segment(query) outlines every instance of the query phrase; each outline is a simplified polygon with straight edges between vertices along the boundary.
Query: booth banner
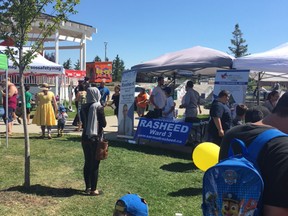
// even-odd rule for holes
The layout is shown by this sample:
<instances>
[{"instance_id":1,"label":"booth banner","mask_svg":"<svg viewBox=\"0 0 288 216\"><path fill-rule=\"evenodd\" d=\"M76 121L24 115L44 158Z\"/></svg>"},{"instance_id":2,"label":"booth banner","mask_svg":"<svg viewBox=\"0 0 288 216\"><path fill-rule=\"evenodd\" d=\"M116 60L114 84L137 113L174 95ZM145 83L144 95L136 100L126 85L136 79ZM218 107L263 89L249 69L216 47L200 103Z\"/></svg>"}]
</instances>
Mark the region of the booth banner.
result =
<instances>
[{"instance_id":1,"label":"booth banner","mask_svg":"<svg viewBox=\"0 0 288 216\"><path fill-rule=\"evenodd\" d=\"M156 119L140 118L136 133L133 139L137 139L141 138L151 140L155 140L155 141L168 143L180 145L185 145L189 134L190 134L190 130L192 127L192 123L173 121L169 121L161 119Z\"/></svg>"},{"instance_id":2,"label":"booth banner","mask_svg":"<svg viewBox=\"0 0 288 216\"><path fill-rule=\"evenodd\" d=\"M73 70L65 69L65 73L66 77L80 78L84 78L86 75L86 71L84 70Z\"/></svg>"},{"instance_id":3,"label":"booth banner","mask_svg":"<svg viewBox=\"0 0 288 216\"><path fill-rule=\"evenodd\" d=\"M231 106L235 104L245 103L245 100L247 87L249 75L249 70L217 70L216 74L214 87L213 96L214 100L218 96L219 92L223 90L227 90L230 94L229 103Z\"/></svg>"},{"instance_id":4,"label":"booth banner","mask_svg":"<svg viewBox=\"0 0 288 216\"><path fill-rule=\"evenodd\" d=\"M0 69L5 70L9 69L8 68L8 64L7 57L5 54L1 54L0 52Z\"/></svg>"},{"instance_id":5,"label":"booth banner","mask_svg":"<svg viewBox=\"0 0 288 216\"><path fill-rule=\"evenodd\" d=\"M122 77L120 89L120 99L119 103L118 120L118 136L133 138L134 118L134 103L135 97L134 99L135 85L137 72L135 71L125 71L122 73Z\"/></svg>"}]
</instances>

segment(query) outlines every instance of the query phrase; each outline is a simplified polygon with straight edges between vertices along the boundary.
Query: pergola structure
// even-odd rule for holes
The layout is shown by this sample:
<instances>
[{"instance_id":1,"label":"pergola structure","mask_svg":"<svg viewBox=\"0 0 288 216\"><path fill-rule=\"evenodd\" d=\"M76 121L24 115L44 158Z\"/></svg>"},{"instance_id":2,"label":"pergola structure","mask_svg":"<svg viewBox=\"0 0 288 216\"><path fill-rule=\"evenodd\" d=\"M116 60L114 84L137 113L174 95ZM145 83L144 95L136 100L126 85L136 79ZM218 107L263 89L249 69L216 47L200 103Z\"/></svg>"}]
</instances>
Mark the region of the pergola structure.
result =
<instances>
[{"instance_id":1,"label":"pergola structure","mask_svg":"<svg viewBox=\"0 0 288 216\"><path fill-rule=\"evenodd\" d=\"M79 49L80 53L79 62L80 60L80 69L85 71L86 67L86 40L92 40L93 33L97 33L97 29L91 26L81 23L68 20L67 22L62 22L60 26L54 34L44 40L44 50L55 50L55 63L59 63L59 50L61 49L65 50L70 49ZM39 24L41 21L45 23L49 23L52 17L51 15L46 14L42 14L38 20L32 24L32 29L29 34L29 41L33 41L41 39L41 29L39 28ZM77 45L62 46L59 42L66 42L73 42ZM54 42L56 46L45 46L45 42Z\"/></svg>"}]
</instances>

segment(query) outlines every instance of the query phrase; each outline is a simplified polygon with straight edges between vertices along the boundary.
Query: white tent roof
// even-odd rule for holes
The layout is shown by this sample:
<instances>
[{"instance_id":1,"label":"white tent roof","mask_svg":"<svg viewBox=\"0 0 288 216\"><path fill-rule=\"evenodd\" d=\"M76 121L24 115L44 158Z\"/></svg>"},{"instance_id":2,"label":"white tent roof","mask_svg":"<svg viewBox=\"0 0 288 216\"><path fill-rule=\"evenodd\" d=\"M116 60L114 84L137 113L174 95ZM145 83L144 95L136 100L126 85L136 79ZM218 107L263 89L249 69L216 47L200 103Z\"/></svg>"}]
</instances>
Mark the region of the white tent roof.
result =
<instances>
[{"instance_id":1,"label":"white tent roof","mask_svg":"<svg viewBox=\"0 0 288 216\"><path fill-rule=\"evenodd\" d=\"M37 53L36 56L29 65L29 68L26 69L24 73L44 74L49 75L58 75L65 74L65 72L63 66L50 61L43 57L41 54ZM8 62L8 70L9 74L12 73L19 73L19 69L13 65L13 63L10 58ZM0 51L4 51L6 48L6 46L0 46ZM24 47L24 52L30 49L31 48L26 47L25 49ZM16 56L16 59L19 59L19 56ZM2 72L0 69L0 73Z\"/></svg>"},{"instance_id":2,"label":"white tent roof","mask_svg":"<svg viewBox=\"0 0 288 216\"><path fill-rule=\"evenodd\" d=\"M275 48L265 52L253 54L246 56L234 59L233 62L233 68L240 69L249 69L252 71L264 71L275 72L288 73L288 43L285 43Z\"/></svg>"},{"instance_id":3,"label":"white tent roof","mask_svg":"<svg viewBox=\"0 0 288 216\"><path fill-rule=\"evenodd\" d=\"M232 65L232 61L233 57L223 52L209 48L198 46L196 46L191 48L169 53L163 55L159 57L149 61L133 66L130 70L135 70L139 73L143 72L151 76L155 76L161 74L170 75L175 72L179 75L183 74L188 75L196 75L200 74L205 75L215 75L217 69L221 69L230 68Z\"/></svg>"}]
</instances>

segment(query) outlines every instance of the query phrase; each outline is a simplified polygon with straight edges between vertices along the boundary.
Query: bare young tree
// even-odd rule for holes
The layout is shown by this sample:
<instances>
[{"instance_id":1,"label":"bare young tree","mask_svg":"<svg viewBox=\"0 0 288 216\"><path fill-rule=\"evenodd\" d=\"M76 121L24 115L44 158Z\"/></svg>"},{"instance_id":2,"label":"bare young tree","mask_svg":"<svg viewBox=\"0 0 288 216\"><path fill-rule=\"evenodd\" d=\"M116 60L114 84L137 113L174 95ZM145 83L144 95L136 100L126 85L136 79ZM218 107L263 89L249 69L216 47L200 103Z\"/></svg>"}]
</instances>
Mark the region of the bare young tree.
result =
<instances>
[{"instance_id":1,"label":"bare young tree","mask_svg":"<svg viewBox=\"0 0 288 216\"><path fill-rule=\"evenodd\" d=\"M25 99L24 82L24 77L23 75L24 71L36 56L36 53L42 51L42 47L45 39L53 35L61 23L67 21L69 15L76 13L74 8L81 0L61 0L63 1L55 0L0 0L0 38L5 40L9 39L14 42L14 48L8 45L6 48L6 55L13 61L13 65L19 68L19 76L21 97ZM25 169L24 186L29 188L30 184L30 144L26 118L23 118L23 123L25 139ZM39 30L37 39L29 44L29 34L36 24ZM22 100L22 112L25 117L26 115L26 104L25 100ZM52 8L51 13L46 15L46 8ZM32 48L24 52L23 48L28 45Z\"/></svg>"}]
</instances>

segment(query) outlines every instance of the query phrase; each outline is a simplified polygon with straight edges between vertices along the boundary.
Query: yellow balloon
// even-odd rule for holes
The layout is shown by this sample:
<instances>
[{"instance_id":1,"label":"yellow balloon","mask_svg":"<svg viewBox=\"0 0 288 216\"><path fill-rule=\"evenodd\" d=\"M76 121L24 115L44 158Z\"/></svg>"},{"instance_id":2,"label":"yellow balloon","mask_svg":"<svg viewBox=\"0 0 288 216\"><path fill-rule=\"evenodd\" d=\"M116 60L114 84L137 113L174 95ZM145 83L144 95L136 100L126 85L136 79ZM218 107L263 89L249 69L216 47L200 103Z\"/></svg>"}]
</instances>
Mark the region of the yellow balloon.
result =
<instances>
[{"instance_id":1,"label":"yellow balloon","mask_svg":"<svg viewBox=\"0 0 288 216\"><path fill-rule=\"evenodd\" d=\"M196 147L192 153L192 159L196 167L198 167L200 170L205 171L209 168L213 166L217 163L218 163L218 159L220 148L219 146L211 142L204 142L200 144L196 146Z\"/></svg>"}]
</instances>

